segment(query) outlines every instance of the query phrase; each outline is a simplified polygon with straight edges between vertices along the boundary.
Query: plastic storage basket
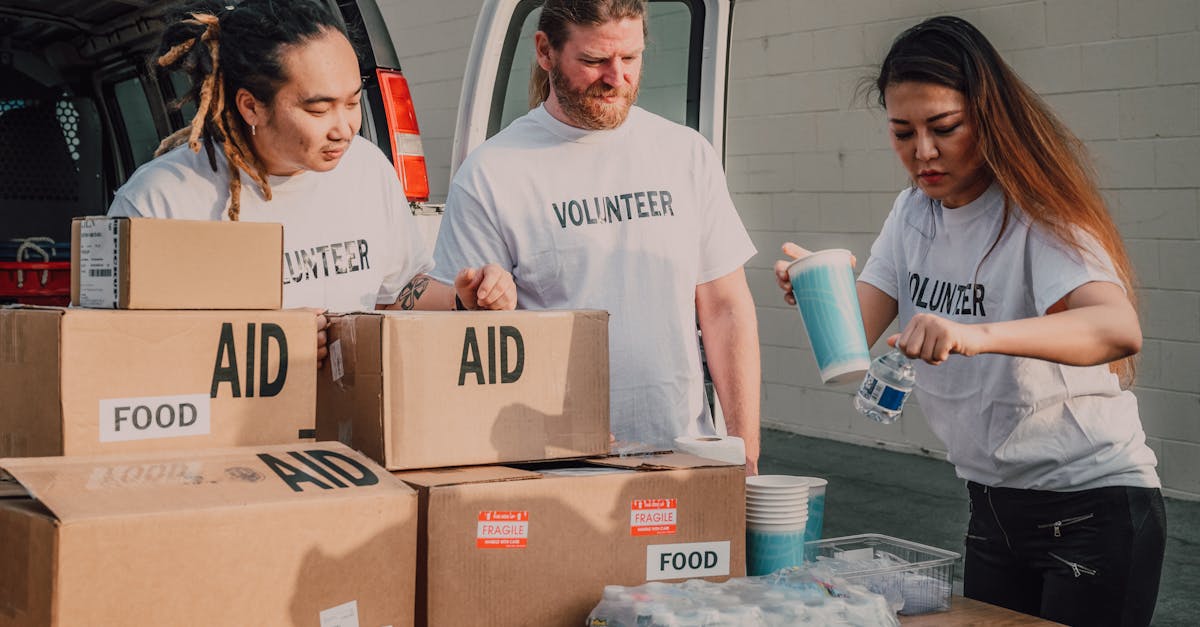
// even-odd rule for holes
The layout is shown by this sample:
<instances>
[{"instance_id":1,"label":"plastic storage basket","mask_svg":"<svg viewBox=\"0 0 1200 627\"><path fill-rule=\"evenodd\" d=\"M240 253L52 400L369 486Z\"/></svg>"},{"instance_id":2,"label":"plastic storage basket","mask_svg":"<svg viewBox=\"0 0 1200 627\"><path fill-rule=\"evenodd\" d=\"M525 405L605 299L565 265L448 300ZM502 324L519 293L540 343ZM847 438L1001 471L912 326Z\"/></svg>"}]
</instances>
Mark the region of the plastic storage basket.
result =
<instances>
[{"instance_id":1,"label":"plastic storage basket","mask_svg":"<svg viewBox=\"0 0 1200 627\"><path fill-rule=\"evenodd\" d=\"M955 567L960 554L949 551L879 534L861 534L806 543L806 559L815 561L818 557L841 558L853 561L867 561L879 558L888 558L898 563L893 565L852 570L839 570L838 575L849 582L859 584L885 596L902 596L904 603L899 613L907 615L949 610Z\"/></svg>"}]
</instances>

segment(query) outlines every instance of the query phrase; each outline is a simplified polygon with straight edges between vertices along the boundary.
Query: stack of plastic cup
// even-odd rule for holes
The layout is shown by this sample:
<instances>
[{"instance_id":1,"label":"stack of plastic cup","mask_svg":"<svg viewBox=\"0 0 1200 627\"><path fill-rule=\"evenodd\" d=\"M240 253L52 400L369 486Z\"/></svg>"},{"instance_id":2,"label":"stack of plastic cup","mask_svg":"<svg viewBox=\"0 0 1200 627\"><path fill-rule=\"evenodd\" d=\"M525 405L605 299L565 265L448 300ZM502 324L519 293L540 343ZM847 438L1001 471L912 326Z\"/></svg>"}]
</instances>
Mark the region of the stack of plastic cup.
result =
<instances>
[{"instance_id":1,"label":"stack of plastic cup","mask_svg":"<svg viewBox=\"0 0 1200 627\"><path fill-rule=\"evenodd\" d=\"M782 475L761 475L746 478L746 491L747 566L748 574L752 576L769 574L779 569L802 565L804 559L804 544L809 505L809 482L807 478Z\"/></svg>"}]
</instances>

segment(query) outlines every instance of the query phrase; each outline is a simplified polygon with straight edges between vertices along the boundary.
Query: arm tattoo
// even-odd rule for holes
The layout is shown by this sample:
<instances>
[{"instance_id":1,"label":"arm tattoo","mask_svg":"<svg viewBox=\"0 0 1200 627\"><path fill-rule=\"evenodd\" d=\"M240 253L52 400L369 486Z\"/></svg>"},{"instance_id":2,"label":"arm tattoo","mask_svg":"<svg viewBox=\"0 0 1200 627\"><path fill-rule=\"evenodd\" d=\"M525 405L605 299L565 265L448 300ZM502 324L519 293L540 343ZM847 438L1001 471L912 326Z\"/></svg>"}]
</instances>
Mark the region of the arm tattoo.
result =
<instances>
[{"instance_id":1,"label":"arm tattoo","mask_svg":"<svg viewBox=\"0 0 1200 627\"><path fill-rule=\"evenodd\" d=\"M422 275L415 278L402 289L397 300L402 310L411 310L415 308L417 302L427 290L430 279L426 276Z\"/></svg>"}]
</instances>

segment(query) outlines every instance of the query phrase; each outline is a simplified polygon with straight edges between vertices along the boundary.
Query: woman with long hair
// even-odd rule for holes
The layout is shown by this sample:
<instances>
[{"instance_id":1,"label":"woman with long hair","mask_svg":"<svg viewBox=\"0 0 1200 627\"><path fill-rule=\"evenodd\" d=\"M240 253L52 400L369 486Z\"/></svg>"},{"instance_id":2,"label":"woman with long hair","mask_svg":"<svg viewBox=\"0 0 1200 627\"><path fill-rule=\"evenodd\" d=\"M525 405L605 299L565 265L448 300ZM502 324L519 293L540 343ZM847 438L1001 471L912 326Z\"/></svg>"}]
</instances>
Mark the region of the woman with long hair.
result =
<instances>
[{"instance_id":1,"label":"woman with long hair","mask_svg":"<svg viewBox=\"0 0 1200 627\"><path fill-rule=\"evenodd\" d=\"M1165 517L1154 453L1146 445L1135 398L1128 389L1142 338L1135 306L1131 263L1097 187L1083 145L1009 67L980 32L963 19L936 16L904 32L895 40L874 83L888 120L892 146L914 183L898 196L856 284L867 338L872 345L898 315L901 332L886 340L914 361L917 400L969 491L971 513L966 538L964 588L966 596L1071 625L1148 625L1154 611L1165 543ZM788 302L794 304L784 261L779 261L775 273ZM783 252L795 258L807 252L789 242Z\"/></svg>"},{"instance_id":2,"label":"woman with long hair","mask_svg":"<svg viewBox=\"0 0 1200 627\"><path fill-rule=\"evenodd\" d=\"M362 84L357 55L339 19L322 0L203 0L182 6L168 16L155 64L162 70L180 72L192 81L181 101L195 101L197 111L188 125L162 142L155 158L137 170L115 195L109 215L214 220L278 222L284 225L283 306L352 311L375 308L430 309L470 308L513 309L517 300L511 274L494 264L460 270L453 287L432 282L425 273L432 269L431 255L417 227L392 164L376 145L357 135L362 123Z\"/></svg>"}]
</instances>

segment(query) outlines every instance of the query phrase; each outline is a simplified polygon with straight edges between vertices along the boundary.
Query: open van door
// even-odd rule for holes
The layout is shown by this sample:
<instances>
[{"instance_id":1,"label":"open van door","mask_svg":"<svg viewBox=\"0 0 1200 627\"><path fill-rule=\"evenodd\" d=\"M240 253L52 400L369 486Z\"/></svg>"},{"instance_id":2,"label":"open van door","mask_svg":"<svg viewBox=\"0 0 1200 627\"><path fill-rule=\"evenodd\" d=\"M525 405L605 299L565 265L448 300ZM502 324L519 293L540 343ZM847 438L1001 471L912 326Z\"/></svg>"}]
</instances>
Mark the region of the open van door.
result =
<instances>
[{"instance_id":1,"label":"open van door","mask_svg":"<svg viewBox=\"0 0 1200 627\"><path fill-rule=\"evenodd\" d=\"M731 16L734 0L649 0L648 37L638 106L699 131L723 154L727 66ZM534 59L533 38L544 0L485 0L477 24L463 81L451 159L451 178L470 151L528 111L528 85Z\"/></svg>"},{"instance_id":2,"label":"open van door","mask_svg":"<svg viewBox=\"0 0 1200 627\"><path fill-rule=\"evenodd\" d=\"M648 34L638 106L701 132L724 158L726 89L731 22L734 0L648 0ZM451 157L451 180L469 152L529 110L528 86L534 61L533 41L544 0L485 0L477 23L463 81ZM705 366L705 387L718 433L725 433L723 415Z\"/></svg>"}]
</instances>

